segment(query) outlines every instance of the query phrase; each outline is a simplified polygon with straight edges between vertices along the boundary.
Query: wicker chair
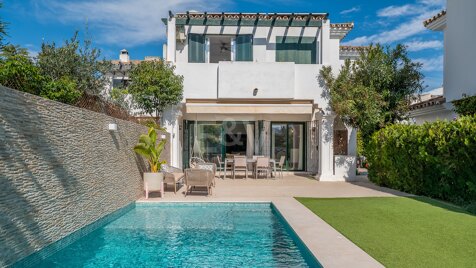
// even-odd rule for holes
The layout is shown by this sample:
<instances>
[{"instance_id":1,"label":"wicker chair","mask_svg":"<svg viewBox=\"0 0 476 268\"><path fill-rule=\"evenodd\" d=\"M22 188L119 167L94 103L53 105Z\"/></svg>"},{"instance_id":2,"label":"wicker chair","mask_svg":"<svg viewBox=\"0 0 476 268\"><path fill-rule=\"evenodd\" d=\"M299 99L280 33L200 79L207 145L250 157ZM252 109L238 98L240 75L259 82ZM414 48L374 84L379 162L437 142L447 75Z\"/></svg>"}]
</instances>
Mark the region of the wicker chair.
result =
<instances>
[{"instance_id":1,"label":"wicker chair","mask_svg":"<svg viewBox=\"0 0 476 268\"><path fill-rule=\"evenodd\" d=\"M212 182L214 187L216 185L216 181L215 180L217 171L217 167L215 163L197 163L196 168L201 169L209 170L212 171L213 175L213 180Z\"/></svg>"},{"instance_id":2,"label":"wicker chair","mask_svg":"<svg viewBox=\"0 0 476 268\"><path fill-rule=\"evenodd\" d=\"M177 184L184 178L184 174L182 169L164 164L163 166L162 164L162 171L164 174L164 183L165 185L169 184L173 184L174 186L174 192L176 195L177 189Z\"/></svg>"},{"instance_id":3,"label":"wicker chair","mask_svg":"<svg viewBox=\"0 0 476 268\"><path fill-rule=\"evenodd\" d=\"M196 168L196 165L199 163L207 163L202 158L196 157L191 157L189 161L189 164L190 168Z\"/></svg>"},{"instance_id":4,"label":"wicker chair","mask_svg":"<svg viewBox=\"0 0 476 268\"><path fill-rule=\"evenodd\" d=\"M213 173L211 170L201 169L186 169L185 172L185 182L187 189L186 187L185 195L186 197L188 192L192 193L192 189L194 189L194 187L205 187L207 190L207 195L208 195L212 194L212 190L213 178L214 178Z\"/></svg>"}]
</instances>

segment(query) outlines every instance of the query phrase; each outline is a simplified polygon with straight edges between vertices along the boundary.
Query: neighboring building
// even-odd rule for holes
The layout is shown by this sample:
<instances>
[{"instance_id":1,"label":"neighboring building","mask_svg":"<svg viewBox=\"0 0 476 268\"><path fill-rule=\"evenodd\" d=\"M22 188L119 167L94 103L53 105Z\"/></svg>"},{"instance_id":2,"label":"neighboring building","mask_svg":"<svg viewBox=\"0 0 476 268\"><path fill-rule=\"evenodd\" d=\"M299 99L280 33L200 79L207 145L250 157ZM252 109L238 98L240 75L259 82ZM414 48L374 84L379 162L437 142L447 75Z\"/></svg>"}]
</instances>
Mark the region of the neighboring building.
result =
<instances>
[{"instance_id":1,"label":"neighboring building","mask_svg":"<svg viewBox=\"0 0 476 268\"><path fill-rule=\"evenodd\" d=\"M109 80L109 84L103 93L104 95L109 97L113 88L123 87L127 86L130 80L129 77L129 73L132 67L139 64L143 61L156 60L160 60L160 57L152 56L147 56L142 60L131 60L129 53L126 49L121 49L119 56L119 60L111 60L112 66L112 70L106 75ZM140 110L132 109L131 113L139 120L146 120L151 117L148 115L143 115ZM130 106L130 100L126 97L126 101Z\"/></svg>"},{"instance_id":2,"label":"neighboring building","mask_svg":"<svg viewBox=\"0 0 476 268\"><path fill-rule=\"evenodd\" d=\"M447 0L447 9L424 21L423 23L426 28L435 31L442 31L444 34L444 44L443 93L441 99L432 103L437 103L434 108L429 109L423 104L424 107L420 109L412 109L410 115L416 119L420 113L425 113L424 118L429 121L434 121L440 117L448 119L458 117L453 111L453 106L450 102L469 96L476 95L476 70L475 66L476 58L476 51L473 46L476 42L476 32L473 28L476 24L476 16L473 14L476 9L476 1L472 0Z\"/></svg>"},{"instance_id":3,"label":"neighboring building","mask_svg":"<svg viewBox=\"0 0 476 268\"><path fill-rule=\"evenodd\" d=\"M163 113L162 123L172 135L172 165L187 167L190 157L199 156L211 162L218 156L223 159L227 154L266 155L276 159L285 156L288 170L316 173L320 179L328 181L351 179L355 177L356 130L345 126L330 109L326 93L318 76L323 66L331 66L338 70L345 58L357 57L358 53L350 47L340 48L340 42L353 27L353 23L331 24L327 13L215 13L187 12L169 16L163 20L167 27L167 42L164 46L164 58L176 66L176 73L184 76L184 96L182 104Z\"/></svg>"},{"instance_id":4,"label":"neighboring building","mask_svg":"<svg viewBox=\"0 0 476 268\"><path fill-rule=\"evenodd\" d=\"M426 92L420 95L418 100L411 104L410 107L409 117L411 121L408 123L418 124L418 125L422 124L426 122L433 122L439 120L452 120L457 117L456 113L450 109L448 109L445 97L443 95L443 88L438 88L431 91Z\"/></svg>"},{"instance_id":5,"label":"neighboring building","mask_svg":"<svg viewBox=\"0 0 476 268\"><path fill-rule=\"evenodd\" d=\"M129 82L129 72L133 65L138 65L143 61L156 60L160 60L160 57L152 56L147 56L142 60L131 60L129 53L126 49L121 49L119 56L119 60L111 60L112 66L112 71L107 75L110 80L110 87L108 88L109 92L112 88L126 86Z\"/></svg>"}]
</instances>

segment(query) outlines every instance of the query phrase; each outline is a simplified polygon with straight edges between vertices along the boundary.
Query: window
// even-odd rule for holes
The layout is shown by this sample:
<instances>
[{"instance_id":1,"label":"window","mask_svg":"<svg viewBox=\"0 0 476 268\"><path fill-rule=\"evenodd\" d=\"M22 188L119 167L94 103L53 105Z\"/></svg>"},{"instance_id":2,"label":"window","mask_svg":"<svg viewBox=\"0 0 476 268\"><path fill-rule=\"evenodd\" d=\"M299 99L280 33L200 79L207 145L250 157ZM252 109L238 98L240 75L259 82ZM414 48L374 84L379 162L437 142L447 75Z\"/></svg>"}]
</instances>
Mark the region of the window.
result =
<instances>
[{"instance_id":1,"label":"window","mask_svg":"<svg viewBox=\"0 0 476 268\"><path fill-rule=\"evenodd\" d=\"M317 54L316 55L317 47L316 37L304 37L276 36L276 62L293 62L297 64L316 64Z\"/></svg>"},{"instance_id":2,"label":"window","mask_svg":"<svg viewBox=\"0 0 476 268\"><path fill-rule=\"evenodd\" d=\"M251 35L237 35L235 41L236 39L235 54L235 60L238 61L253 61L253 36Z\"/></svg>"},{"instance_id":3,"label":"window","mask_svg":"<svg viewBox=\"0 0 476 268\"><path fill-rule=\"evenodd\" d=\"M207 62L212 63L217 63L221 61L253 61L252 41L253 39L252 35L239 35L235 36L225 35L211 35L207 36L198 34L188 34L188 57L190 63L203 63Z\"/></svg>"},{"instance_id":4,"label":"window","mask_svg":"<svg viewBox=\"0 0 476 268\"><path fill-rule=\"evenodd\" d=\"M232 59L232 37L230 36L209 36L207 42L209 54L209 63L217 63L220 61L231 61Z\"/></svg>"},{"instance_id":5,"label":"window","mask_svg":"<svg viewBox=\"0 0 476 268\"><path fill-rule=\"evenodd\" d=\"M196 34L189 34L188 37L188 54L189 62L192 63L204 63L205 61L205 37L204 35Z\"/></svg>"},{"instance_id":6,"label":"window","mask_svg":"<svg viewBox=\"0 0 476 268\"><path fill-rule=\"evenodd\" d=\"M112 85L113 88L124 88L128 86L129 82L129 80L128 79L120 78L114 78L112 82L113 82Z\"/></svg>"}]
</instances>

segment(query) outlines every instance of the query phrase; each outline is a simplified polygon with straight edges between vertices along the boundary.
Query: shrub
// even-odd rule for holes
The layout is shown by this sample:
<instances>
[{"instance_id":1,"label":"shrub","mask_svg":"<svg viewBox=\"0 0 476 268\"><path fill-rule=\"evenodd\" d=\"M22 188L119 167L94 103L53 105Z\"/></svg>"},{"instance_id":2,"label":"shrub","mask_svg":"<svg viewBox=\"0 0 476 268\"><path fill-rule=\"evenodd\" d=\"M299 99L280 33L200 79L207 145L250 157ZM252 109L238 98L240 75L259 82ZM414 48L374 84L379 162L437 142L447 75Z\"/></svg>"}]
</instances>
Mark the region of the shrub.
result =
<instances>
[{"instance_id":1,"label":"shrub","mask_svg":"<svg viewBox=\"0 0 476 268\"><path fill-rule=\"evenodd\" d=\"M455 112L463 116L468 115L472 115L476 114L476 96L470 96L465 98L457 100L456 100L452 102L455 108Z\"/></svg>"},{"instance_id":2,"label":"shrub","mask_svg":"<svg viewBox=\"0 0 476 268\"><path fill-rule=\"evenodd\" d=\"M82 92L78 90L76 83L67 77L63 77L57 80L53 80L46 82L41 90L40 96L46 98L64 103L71 104L75 104L77 100L82 96Z\"/></svg>"},{"instance_id":3,"label":"shrub","mask_svg":"<svg viewBox=\"0 0 476 268\"><path fill-rule=\"evenodd\" d=\"M440 121L419 126L397 124L389 126L374 133L366 147L366 151L369 163L369 179L377 184L414 194L422 195L452 202L461 205L467 205L476 202L476 116L466 116L454 121Z\"/></svg>"}]
</instances>

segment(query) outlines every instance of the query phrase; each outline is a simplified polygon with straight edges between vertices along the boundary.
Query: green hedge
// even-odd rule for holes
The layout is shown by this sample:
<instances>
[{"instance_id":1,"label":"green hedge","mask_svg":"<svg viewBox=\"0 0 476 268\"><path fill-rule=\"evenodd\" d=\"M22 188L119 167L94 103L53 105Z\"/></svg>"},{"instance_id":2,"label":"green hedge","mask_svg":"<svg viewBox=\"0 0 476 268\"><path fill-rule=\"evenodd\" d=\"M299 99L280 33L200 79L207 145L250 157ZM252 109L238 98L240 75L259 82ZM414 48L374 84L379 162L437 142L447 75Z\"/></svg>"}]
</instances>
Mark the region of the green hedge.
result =
<instances>
[{"instance_id":1,"label":"green hedge","mask_svg":"<svg viewBox=\"0 0 476 268\"><path fill-rule=\"evenodd\" d=\"M370 141L366 146L366 152L369 163L369 179L379 185L388 187L414 194L427 196L455 203L460 205L464 205L476 202L476 116L466 116L454 121L439 121L418 126L397 124L386 127L373 134Z\"/></svg>"}]
</instances>

